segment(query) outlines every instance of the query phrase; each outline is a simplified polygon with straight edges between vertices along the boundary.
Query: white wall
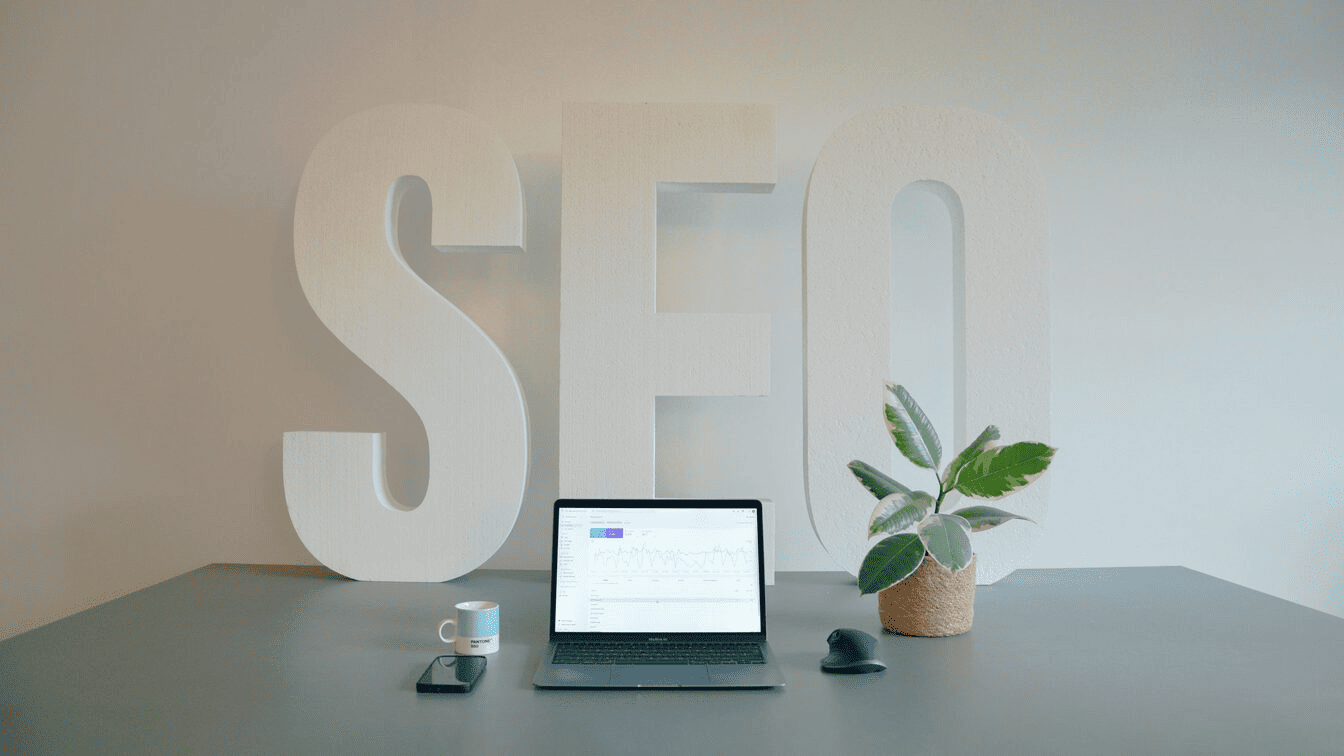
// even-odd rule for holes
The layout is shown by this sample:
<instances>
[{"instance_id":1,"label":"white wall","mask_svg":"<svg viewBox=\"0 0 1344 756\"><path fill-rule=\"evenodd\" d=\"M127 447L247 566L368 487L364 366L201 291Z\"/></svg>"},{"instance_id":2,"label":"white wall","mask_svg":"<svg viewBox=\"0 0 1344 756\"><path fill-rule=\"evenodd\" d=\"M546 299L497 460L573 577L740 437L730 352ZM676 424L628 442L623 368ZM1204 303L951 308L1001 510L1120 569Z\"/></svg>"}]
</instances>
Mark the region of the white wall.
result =
<instances>
[{"instance_id":1,"label":"white wall","mask_svg":"<svg viewBox=\"0 0 1344 756\"><path fill-rule=\"evenodd\" d=\"M899 103L968 107L1001 118L1033 147L1046 177L1052 238L1053 442L1062 449L1052 470L1051 509L1029 566L1185 565L1344 617L1341 353L1344 349L1344 5L1337 2L653 2L232 2L142 0L123 3L6 2L0 9L0 567L0 638L213 561L311 563L288 521L281 488L280 435L287 430L389 431L397 495L416 501L425 488L424 431L410 408L324 329L301 296L290 231L297 178L316 140L347 114L385 102L438 102L475 112L498 130L518 158L529 211L528 254L485 258L415 255L414 266L498 340L524 383L534 435L531 485L514 534L489 567L545 567L549 504L556 492L560 104L566 100L748 102L777 104L781 179L771 195L665 195L660 206L660 306L664 309L772 313L774 324L773 394L767 398L660 400L659 493L771 497L779 506L779 568L831 569L808 524L802 482L800 262L802 200L812 160L835 127L866 109ZM937 417L947 417L946 345L936 338L901 376ZM917 205L898 224L938 216Z\"/></svg>"}]
</instances>

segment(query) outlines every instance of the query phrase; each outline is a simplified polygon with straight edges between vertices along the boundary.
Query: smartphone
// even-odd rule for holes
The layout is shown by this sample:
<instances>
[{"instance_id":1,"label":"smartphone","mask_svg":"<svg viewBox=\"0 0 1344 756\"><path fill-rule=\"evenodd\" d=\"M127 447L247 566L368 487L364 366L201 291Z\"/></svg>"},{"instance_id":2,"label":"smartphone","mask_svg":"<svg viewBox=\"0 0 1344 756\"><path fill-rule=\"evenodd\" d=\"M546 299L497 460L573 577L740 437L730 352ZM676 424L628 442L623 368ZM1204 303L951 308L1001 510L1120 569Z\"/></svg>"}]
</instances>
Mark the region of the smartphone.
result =
<instances>
[{"instance_id":1,"label":"smartphone","mask_svg":"<svg viewBox=\"0 0 1344 756\"><path fill-rule=\"evenodd\" d=\"M460 656L446 655L435 658L416 683L417 691L423 693L466 693L471 691L485 671L487 658L483 656Z\"/></svg>"}]
</instances>

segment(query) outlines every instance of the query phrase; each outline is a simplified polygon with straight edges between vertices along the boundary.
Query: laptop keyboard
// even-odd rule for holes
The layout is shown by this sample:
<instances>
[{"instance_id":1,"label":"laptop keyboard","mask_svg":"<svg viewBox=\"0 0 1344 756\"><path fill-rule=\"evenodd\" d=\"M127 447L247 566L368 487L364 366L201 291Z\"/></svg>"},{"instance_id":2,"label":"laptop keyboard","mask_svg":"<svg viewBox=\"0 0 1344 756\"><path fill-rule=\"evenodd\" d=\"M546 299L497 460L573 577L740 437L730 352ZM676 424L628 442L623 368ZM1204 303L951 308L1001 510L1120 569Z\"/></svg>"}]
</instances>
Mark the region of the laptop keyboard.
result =
<instances>
[{"instance_id":1,"label":"laptop keyboard","mask_svg":"<svg viewBox=\"0 0 1344 756\"><path fill-rule=\"evenodd\" d=\"M763 664L765 660L759 643L559 643L552 661L557 664Z\"/></svg>"}]
</instances>

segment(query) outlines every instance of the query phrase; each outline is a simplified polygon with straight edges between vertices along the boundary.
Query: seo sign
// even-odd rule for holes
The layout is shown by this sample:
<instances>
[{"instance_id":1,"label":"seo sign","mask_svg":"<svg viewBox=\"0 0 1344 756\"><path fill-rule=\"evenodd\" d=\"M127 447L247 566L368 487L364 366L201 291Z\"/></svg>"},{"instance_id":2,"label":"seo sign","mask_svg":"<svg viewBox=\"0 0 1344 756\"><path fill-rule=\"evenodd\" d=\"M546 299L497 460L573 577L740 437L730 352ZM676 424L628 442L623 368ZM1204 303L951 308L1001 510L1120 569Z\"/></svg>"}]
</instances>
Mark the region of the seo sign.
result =
<instances>
[{"instance_id":1,"label":"seo sign","mask_svg":"<svg viewBox=\"0 0 1344 756\"><path fill-rule=\"evenodd\" d=\"M416 508L396 501L386 489L382 434L294 432L284 434L284 477L288 510L299 537L317 559L339 573L362 580L443 581L476 569L500 547L516 521L528 475L528 424L521 387L501 351L469 318L415 275L398 248L394 219L411 177L423 179L432 194L431 243L436 247L523 251L526 220L516 166L505 144L487 127L466 112L432 105L396 105L362 112L339 124L316 146L302 176L295 207L295 257L302 287L316 313L338 338L407 399L424 423L430 448L429 489ZM877 412L887 374L891 202L903 186L915 180L938 180L958 199L964 241L955 329L963 346L956 383L959 434L988 417L1034 438L1048 438L1049 364L1043 202L1029 154L1002 124L977 114L943 109L897 108L866 113L835 132L814 165L805 210L806 493L816 535L843 568L857 573L870 497L848 477L847 460L881 458L890 444ZM770 191L776 180L774 111L765 106L575 104L563 111L561 240L560 495L643 497L654 495L654 397L769 394L770 316L656 312L656 192L658 184L684 184L711 191ZM1044 511L1044 486L1039 484L1016 500L1029 516ZM995 555L981 552L981 579L994 576Z\"/></svg>"}]
</instances>

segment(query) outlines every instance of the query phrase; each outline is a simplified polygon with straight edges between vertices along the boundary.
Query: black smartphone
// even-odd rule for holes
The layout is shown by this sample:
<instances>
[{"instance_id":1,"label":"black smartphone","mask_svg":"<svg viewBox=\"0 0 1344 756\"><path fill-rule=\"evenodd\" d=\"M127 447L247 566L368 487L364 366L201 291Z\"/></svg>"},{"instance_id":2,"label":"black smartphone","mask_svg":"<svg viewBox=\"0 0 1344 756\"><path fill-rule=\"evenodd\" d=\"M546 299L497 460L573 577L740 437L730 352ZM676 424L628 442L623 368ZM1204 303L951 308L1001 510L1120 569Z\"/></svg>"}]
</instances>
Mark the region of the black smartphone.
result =
<instances>
[{"instance_id":1,"label":"black smartphone","mask_svg":"<svg viewBox=\"0 0 1344 756\"><path fill-rule=\"evenodd\" d=\"M435 658L416 683L417 691L423 693L466 693L471 691L485 671L487 658L483 656L460 656L446 655Z\"/></svg>"}]
</instances>

